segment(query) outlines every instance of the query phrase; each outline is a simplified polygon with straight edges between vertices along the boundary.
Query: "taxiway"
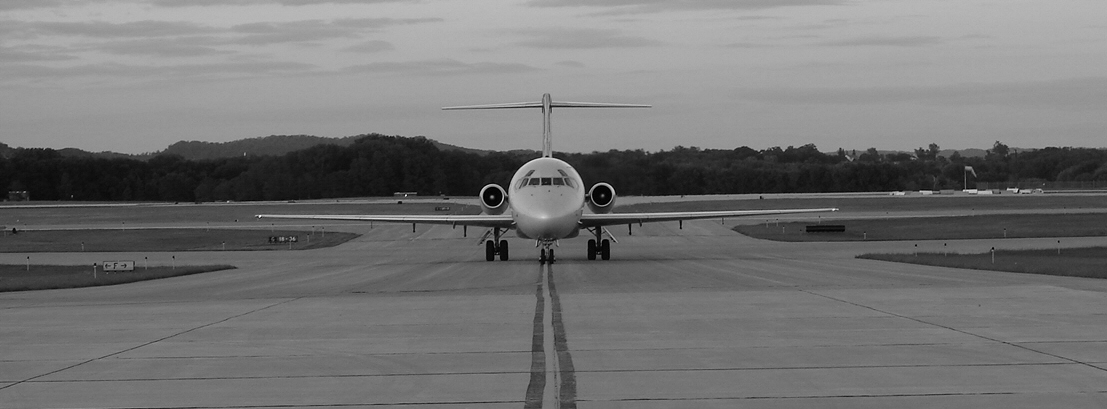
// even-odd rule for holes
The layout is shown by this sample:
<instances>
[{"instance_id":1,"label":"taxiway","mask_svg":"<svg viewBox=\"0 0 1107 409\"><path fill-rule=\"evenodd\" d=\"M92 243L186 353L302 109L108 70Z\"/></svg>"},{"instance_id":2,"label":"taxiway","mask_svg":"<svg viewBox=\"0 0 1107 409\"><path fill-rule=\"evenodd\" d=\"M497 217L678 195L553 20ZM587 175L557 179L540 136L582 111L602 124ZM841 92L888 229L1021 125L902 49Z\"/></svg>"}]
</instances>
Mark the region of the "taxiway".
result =
<instances>
[{"instance_id":1,"label":"taxiway","mask_svg":"<svg viewBox=\"0 0 1107 409\"><path fill-rule=\"evenodd\" d=\"M1107 282L1101 280L948 269L854 259L855 254L874 251L911 251L913 243L781 243L756 240L734 233L716 220L635 226L633 236L620 235L611 261L586 261L583 240L563 241L553 266L539 266L527 241L512 239L512 262L486 262L475 240L447 227L346 227L366 235L336 248L306 251L175 253L179 263L227 263L240 267L235 270L109 287L0 294L0 407L216 408L393 406L426 408L495 407L663 408L906 407L1102 408L1107 405ZM143 258L144 254L35 254L43 262L80 264L101 259ZM996 245L986 241L920 243L920 249L948 243L966 253ZM1047 247L1054 240L1003 240L1005 247ZM1067 239L1065 246L1104 245L1104 238ZM24 254L0 254L1 263L19 263Z\"/></svg>"}]
</instances>

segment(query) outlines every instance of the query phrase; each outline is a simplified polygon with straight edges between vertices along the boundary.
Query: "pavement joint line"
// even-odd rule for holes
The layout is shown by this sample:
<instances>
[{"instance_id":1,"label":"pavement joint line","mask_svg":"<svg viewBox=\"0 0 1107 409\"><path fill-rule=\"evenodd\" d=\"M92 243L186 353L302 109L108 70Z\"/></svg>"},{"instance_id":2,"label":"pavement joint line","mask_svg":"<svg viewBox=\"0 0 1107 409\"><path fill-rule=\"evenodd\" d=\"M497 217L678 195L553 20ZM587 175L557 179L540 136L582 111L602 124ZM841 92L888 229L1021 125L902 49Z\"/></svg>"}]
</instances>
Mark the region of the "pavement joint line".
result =
<instances>
[{"instance_id":1,"label":"pavement joint line","mask_svg":"<svg viewBox=\"0 0 1107 409\"><path fill-rule=\"evenodd\" d=\"M848 369L876 369L905 368L951 368L974 367L1019 367L1042 366L1068 366L1081 364L1065 361L1067 362L1021 363L1011 363L1007 364L1001 363L961 364L936 364L930 365L926 364L910 365L853 365L831 366L758 367L694 368L670 368L648 369L614 369L592 370L578 370L574 372L587 373L625 373L648 372L695 372L758 371L787 370L825 370Z\"/></svg>"},{"instance_id":2,"label":"pavement joint line","mask_svg":"<svg viewBox=\"0 0 1107 409\"><path fill-rule=\"evenodd\" d=\"M191 332L218 324L284 304L299 300L304 297L288 299L274 303L249 311L235 315L213 322L182 331L151 341L115 352L99 357L86 360L69 366L32 377L0 387L0 391L6 389L25 383L65 371L93 362L105 359L128 352L132 351L163 341Z\"/></svg>"},{"instance_id":3,"label":"pavement joint line","mask_svg":"<svg viewBox=\"0 0 1107 409\"><path fill-rule=\"evenodd\" d=\"M439 407L443 405L473 405L506 404L518 403L518 401L508 400L491 400L489 401L446 401L424 402L399 402L377 403L345 403L323 404L281 404L247 405L203 406L156 406L160 409L253 409L276 408L336 408L359 407L391 407L399 405L406 406L428 406ZM109 406L101 408L108 409L145 409L150 408L145 406L140 407L122 406Z\"/></svg>"},{"instance_id":4,"label":"pavement joint line","mask_svg":"<svg viewBox=\"0 0 1107 409\"><path fill-rule=\"evenodd\" d=\"M581 400L588 402L647 402L651 401L662 402L711 401L742 400L796 400L819 399L830 399L839 398L846 399L869 398L941 397L950 396L956 397L969 396L1016 396L1049 395L1049 392L964 392L960 393L952 392L950 393L888 394L858 394L824 395L788 396L763 396L727 397L679 398L634 398ZM1107 390L1084 392L1092 394L1107 394Z\"/></svg>"},{"instance_id":5,"label":"pavement joint line","mask_svg":"<svg viewBox=\"0 0 1107 409\"><path fill-rule=\"evenodd\" d=\"M1032 352L1081 365L1097 370L1107 372L1107 369L1079 360L1031 348L1023 344L998 339L955 328L950 326L943 325L930 322L917 318L903 315L881 310L876 308L807 290L800 290L808 293L836 301L867 309L889 315L948 330L960 333L993 342L999 343Z\"/></svg>"},{"instance_id":6,"label":"pavement joint line","mask_svg":"<svg viewBox=\"0 0 1107 409\"><path fill-rule=\"evenodd\" d=\"M274 376L231 376L209 377L180 377L158 378L120 378L114 379L42 380L33 380L26 383L46 384L53 383L101 383L124 382L165 382L188 381L235 380L262 380L285 379L332 379L355 378L370 378L440 376L469 375L507 375L529 373L520 371L491 371L489 372L437 372L433 373L361 374L333 375L296 375Z\"/></svg>"}]
</instances>

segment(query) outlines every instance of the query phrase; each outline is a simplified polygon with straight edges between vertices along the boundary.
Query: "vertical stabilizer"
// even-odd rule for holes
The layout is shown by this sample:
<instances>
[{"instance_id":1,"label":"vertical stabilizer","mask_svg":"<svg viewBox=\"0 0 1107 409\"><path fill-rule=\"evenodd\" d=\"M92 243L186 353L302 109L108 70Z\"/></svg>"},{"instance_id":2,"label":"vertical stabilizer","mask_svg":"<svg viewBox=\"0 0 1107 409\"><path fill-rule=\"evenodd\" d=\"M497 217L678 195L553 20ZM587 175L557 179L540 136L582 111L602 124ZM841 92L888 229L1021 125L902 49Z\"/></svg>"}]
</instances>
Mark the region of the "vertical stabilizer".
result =
<instances>
[{"instance_id":1,"label":"vertical stabilizer","mask_svg":"<svg viewBox=\"0 0 1107 409\"><path fill-rule=\"evenodd\" d=\"M443 110L482 109L500 109L523 108L541 108L543 116L543 143L542 152L543 157L552 157L551 115L553 107L574 108L647 108L651 105L629 104L597 103L583 102L564 102L552 101L550 94L547 93L542 96L542 100L537 102L529 102L462 106L444 107Z\"/></svg>"}]
</instances>

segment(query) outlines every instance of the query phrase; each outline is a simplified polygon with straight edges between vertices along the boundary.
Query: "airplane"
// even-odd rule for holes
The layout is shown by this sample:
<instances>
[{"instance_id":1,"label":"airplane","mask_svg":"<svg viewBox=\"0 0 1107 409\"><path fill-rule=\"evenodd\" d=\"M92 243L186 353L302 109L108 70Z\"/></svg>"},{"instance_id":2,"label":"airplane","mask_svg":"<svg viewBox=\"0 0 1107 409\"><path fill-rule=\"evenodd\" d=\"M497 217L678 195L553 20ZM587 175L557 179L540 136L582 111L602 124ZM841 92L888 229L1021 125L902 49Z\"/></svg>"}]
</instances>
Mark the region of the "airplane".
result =
<instances>
[{"instance_id":1,"label":"airplane","mask_svg":"<svg viewBox=\"0 0 1107 409\"><path fill-rule=\"evenodd\" d=\"M515 173L506 189L496 184L485 185L478 194L482 213L478 215L282 215L268 214L255 216L259 218L360 221L484 227L489 229L480 240L485 244L486 261L509 260L509 246L503 235L512 229L519 238L535 240L535 246L541 248L539 263L555 262L554 249L560 240L578 237L583 229L592 236L587 243L587 260L609 260L611 256L610 244L617 241L605 227L625 224L703 219L816 212L834 212L837 208L639 213L613 213L616 196L614 186L604 182L596 183L586 190L583 180L573 167L564 161L553 157L550 120L553 108L649 108L649 105L553 101L548 93L536 102L443 107L445 110L540 108L543 116L542 156L525 163Z\"/></svg>"}]
</instances>

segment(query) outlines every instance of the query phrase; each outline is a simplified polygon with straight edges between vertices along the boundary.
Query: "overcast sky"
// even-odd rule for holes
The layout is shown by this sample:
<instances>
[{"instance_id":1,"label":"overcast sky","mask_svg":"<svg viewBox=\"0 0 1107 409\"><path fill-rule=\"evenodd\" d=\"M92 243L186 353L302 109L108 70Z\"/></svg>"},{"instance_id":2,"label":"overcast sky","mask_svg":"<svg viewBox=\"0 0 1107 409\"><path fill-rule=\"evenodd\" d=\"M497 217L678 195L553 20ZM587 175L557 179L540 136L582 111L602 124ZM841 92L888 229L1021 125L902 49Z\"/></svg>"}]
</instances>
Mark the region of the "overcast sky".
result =
<instances>
[{"instance_id":1,"label":"overcast sky","mask_svg":"<svg viewBox=\"0 0 1107 409\"><path fill-rule=\"evenodd\" d=\"M482 149L540 149L541 118L537 110L441 111L441 106L534 101L549 92L555 100L652 104L654 109L556 110L553 122L554 150L580 152L614 149L666 150L678 145L717 148L817 145L822 151L869 148L908 150L934 142L945 148L990 147L996 139L1014 147L1076 146L1107 147L1107 22L1103 0L881 0L525 0L521 1L401 0L0 0L0 142L22 147L76 148L136 153L160 150L177 140L225 141L278 134L306 134L333 137L370 133L426 136L446 143Z\"/></svg>"}]
</instances>

